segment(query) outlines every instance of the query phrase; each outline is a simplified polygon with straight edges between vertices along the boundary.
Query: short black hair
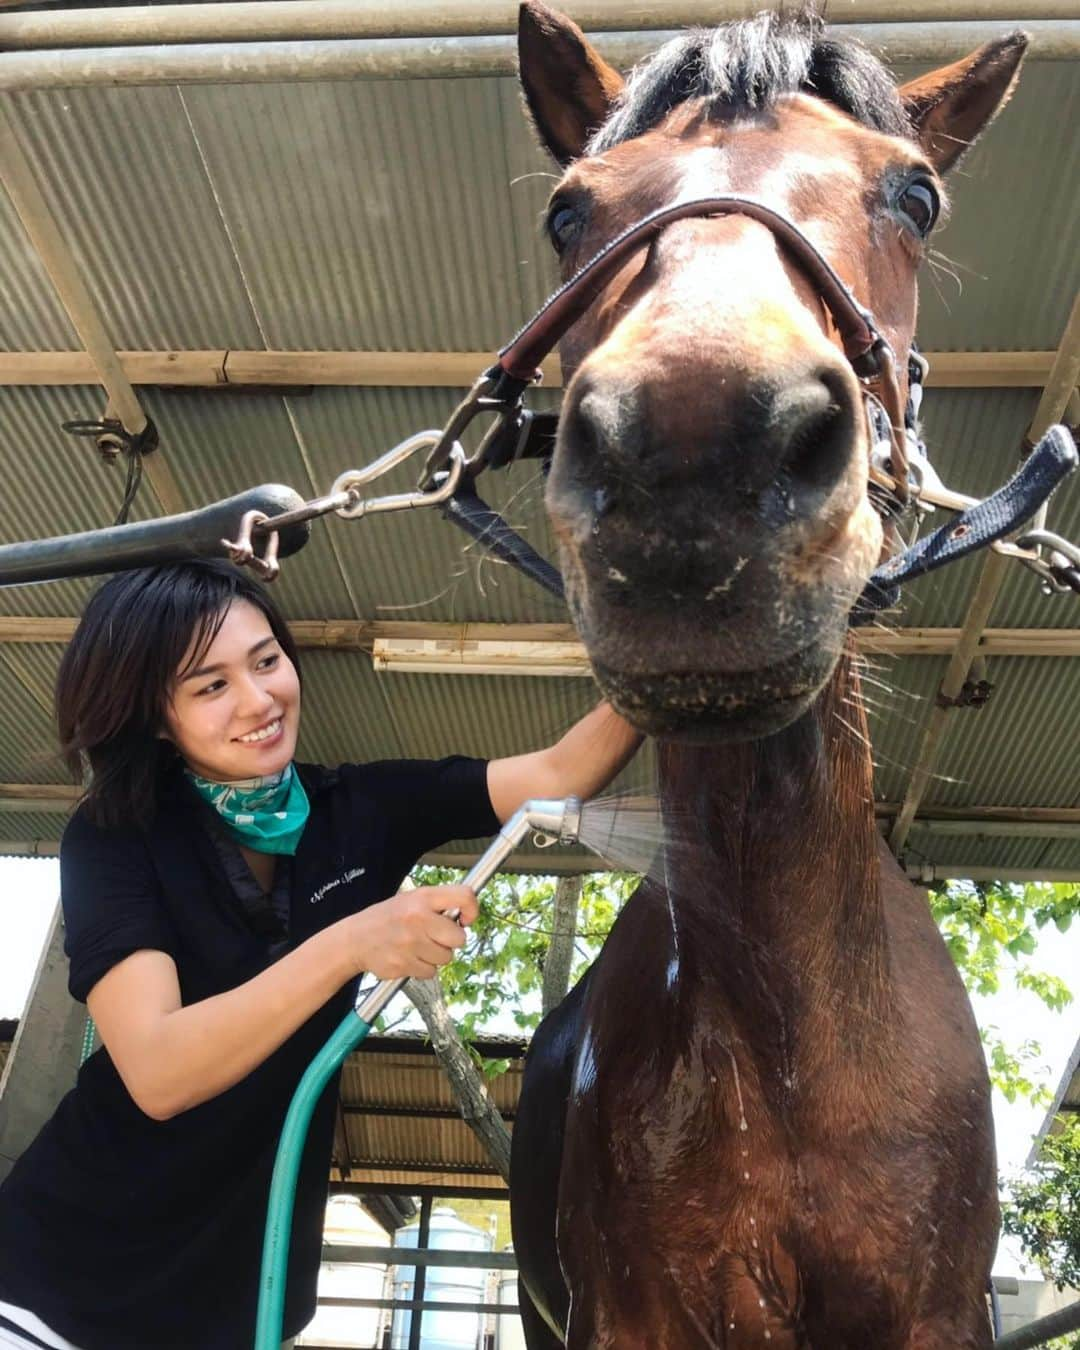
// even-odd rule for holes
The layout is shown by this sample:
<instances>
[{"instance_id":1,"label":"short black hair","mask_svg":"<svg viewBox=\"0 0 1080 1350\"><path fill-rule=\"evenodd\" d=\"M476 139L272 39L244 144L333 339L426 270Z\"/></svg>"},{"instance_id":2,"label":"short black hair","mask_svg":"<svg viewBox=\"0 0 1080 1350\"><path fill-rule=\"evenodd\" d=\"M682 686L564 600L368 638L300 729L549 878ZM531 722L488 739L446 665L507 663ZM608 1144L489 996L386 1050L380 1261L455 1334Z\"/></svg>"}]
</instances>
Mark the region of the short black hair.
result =
<instances>
[{"instance_id":1,"label":"short black hair","mask_svg":"<svg viewBox=\"0 0 1080 1350\"><path fill-rule=\"evenodd\" d=\"M295 643L280 612L263 588L245 573L224 562L193 562L135 570L110 577L92 596L60 664L55 693L55 710L61 753L76 782L82 782L88 766L92 775L81 805L91 821L106 828L148 825L156 814L162 775L176 766L178 758L172 744L161 739L171 687L190 648L190 664L197 664L215 638L231 603L242 599L263 612L279 645L299 671Z\"/></svg>"},{"instance_id":2,"label":"short black hair","mask_svg":"<svg viewBox=\"0 0 1080 1350\"><path fill-rule=\"evenodd\" d=\"M705 99L707 115L718 117L765 110L784 95L803 92L829 102L868 127L891 135L911 137L911 127L894 83L885 66L859 42L831 34L817 14L805 11L792 13L768 12L708 29L695 28L669 42L635 68L610 117L595 134L586 151L597 155L658 125L673 108L692 99Z\"/></svg>"}]
</instances>

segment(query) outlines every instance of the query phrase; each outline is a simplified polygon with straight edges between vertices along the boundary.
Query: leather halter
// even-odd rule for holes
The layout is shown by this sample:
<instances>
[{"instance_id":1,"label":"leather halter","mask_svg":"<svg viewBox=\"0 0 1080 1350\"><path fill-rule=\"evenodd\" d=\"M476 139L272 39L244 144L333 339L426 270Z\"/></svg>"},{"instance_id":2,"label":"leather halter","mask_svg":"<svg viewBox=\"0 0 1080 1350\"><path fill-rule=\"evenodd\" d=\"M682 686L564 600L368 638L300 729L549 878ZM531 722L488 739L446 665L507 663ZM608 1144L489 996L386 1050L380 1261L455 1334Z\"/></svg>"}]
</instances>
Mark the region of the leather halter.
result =
<instances>
[{"instance_id":1,"label":"leather halter","mask_svg":"<svg viewBox=\"0 0 1080 1350\"><path fill-rule=\"evenodd\" d=\"M627 258L653 240L665 227L682 219L739 214L764 224L789 252L814 287L836 327L845 354L862 385L871 421L871 444L878 424L887 423L891 450L890 457L891 493L902 508L910 501L909 468L904 429L904 403L898 381L894 354L880 331L871 312L860 305L823 255L796 225L779 212L753 199L729 195L690 200L662 208L637 221L600 250L549 298L533 318L499 351L497 365L484 374L489 388L471 391L481 399L477 411L519 396L524 388L541 380L540 363L589 307ZM440 452L458 436L461 426L454 417L428 463L428 474L441 467ZM872 397L884 411L886 418L875 417L868 405ZM483 446L476 461L483 463Z\"/></svg>"},{"instance_id":2,"label":"leather halter","mask_svg":"<svg viewBox=\"0 0 1080 1350\"><path fill-rule=\"evenodd\" d=\"M555 595L563 596L560 574L476 495L475 479L484 468L502 466L522 457L551 458L556 417L528 412L521 403L525 389L541 380L540 364L576 320L583 315L625 260L677 220L737 214L759 221L773 233L810 280L837 329L844 353L862 387L869 425L871 497L888 524L930 508L920 495L926 477L933 477L917 434L914 399L926 365L914 350L908 354L909 395L905 409L893 353L870 311L861 306L822 254L793 222L772 208L748 197L720 196L682 202L657 210L628 228L597 253L545 302L539 311L497 355L497 363L483 373L450 418L430 454L421 482L430 488L438 483L466 427L481 412L498 414L443 508L447 518ZM959 517L898 553L876 569L850 614L852 624L869 622L875 612L896 604L902 583L989 544L1012 551L1058 589L1080 590L1080 564L1070 565L1074 547L1056 536L1048 536L1065 556L1056 564L1000 543L1035 513L1061 480L1077 467L1077 449L1065 427L1052 427L1012 479L980 503L969 499Z\"/></svg>"}]
</instances>

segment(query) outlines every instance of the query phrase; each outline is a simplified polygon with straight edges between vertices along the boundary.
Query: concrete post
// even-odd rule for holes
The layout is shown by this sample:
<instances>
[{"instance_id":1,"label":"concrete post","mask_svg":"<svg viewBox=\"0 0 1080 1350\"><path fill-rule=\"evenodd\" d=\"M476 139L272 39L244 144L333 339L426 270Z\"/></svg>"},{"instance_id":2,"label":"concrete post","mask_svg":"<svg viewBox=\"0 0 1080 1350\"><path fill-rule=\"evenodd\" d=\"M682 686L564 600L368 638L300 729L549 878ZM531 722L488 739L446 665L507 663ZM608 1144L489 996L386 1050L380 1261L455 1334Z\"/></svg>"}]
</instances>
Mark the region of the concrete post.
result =
<instances>
[{"instance_id":1,"label":"concrete post","mask_svg":"<svg viewBox=\"0 0 1080 1350\"><path fill-rule=\"evenodd\" d=\"M73 1088L79 1064L87 1011L72 999L67 991L68 963L63 951L63 927L59 903L0 1083L0 1180L7 1176L20 1154L25 1150L67 1091Z\"/></svg>"}]
</instances>

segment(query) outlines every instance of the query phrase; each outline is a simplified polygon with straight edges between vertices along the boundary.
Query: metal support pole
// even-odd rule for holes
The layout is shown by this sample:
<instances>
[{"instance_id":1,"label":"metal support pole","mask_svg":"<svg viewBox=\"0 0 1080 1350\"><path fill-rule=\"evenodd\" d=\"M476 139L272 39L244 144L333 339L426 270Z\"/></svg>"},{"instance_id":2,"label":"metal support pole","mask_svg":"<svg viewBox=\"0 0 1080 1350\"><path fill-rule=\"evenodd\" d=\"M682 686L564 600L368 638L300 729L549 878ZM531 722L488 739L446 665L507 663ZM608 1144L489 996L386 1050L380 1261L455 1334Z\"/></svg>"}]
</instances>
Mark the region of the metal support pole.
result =
<instances>
[{"instance_id":1,"label":"metal support pole","mask_svg":"<svg viewBox=\"0 0 1080 1350\"><path fill-rule=\"evenodd\" d=\"M515 38L503 35L439 36L423 38L348 39L281 42L240 42L60 49L0 53L0 92L53 88L322 81L513 76L517 63ZM856 37L887 62L938 62L954 60L1008 30L995 22L949 22L919 25L880 23L833 25L839 35ZM1025 22L1031 40L1026 60L1064 60L1080 58L1080 20L1064 19ZM590 35L603 55L617 67L628 68L679 31L661 30L650 32L597 32Z\"/></svg>"},{"instance_id":2,"label":"metal support pole","mask_svg":"<svg viewBox=\"0 0 1080 1350\"><path fill-rule=\"evenodd\" d=\"M518 7L513 0L470 0L455 5L444 0L408 0L405 4L367 3L359 5L353 0L276 0L272 3L228 0L223 3L164 4L20 12L0 16L0 49L7 51L70 47L323 39L503 35L515 32ZM835 17L847 23L874 22L931 24L940 20L1018 23L1075 19L1075 0L847 0ZM715 23L750 16L760 7L757 0L679 0L659 8L648 0L581 0L573 6L575 21L588 32L617 26L630 31L656 29L658 18L669 28Z\"/></svg>"},{"instance_id":3,"label":"metal support pole","mask_svg":"<svg viewBox=\"0 0 1080 1350\"><path fill-rule=\"evenodd\" d=\"M424 1302L427 1265L414 1266L415 1274L413 1297L417 1309L410 1315L410 1330L408 1350L420 1350L422 1327L423 1309L419 1306ZM419 1249L428 1249L430 1234L430 1224L434 1197L426 1194L422 1200L417 1243Z\"/></svg>"}]
</instances>

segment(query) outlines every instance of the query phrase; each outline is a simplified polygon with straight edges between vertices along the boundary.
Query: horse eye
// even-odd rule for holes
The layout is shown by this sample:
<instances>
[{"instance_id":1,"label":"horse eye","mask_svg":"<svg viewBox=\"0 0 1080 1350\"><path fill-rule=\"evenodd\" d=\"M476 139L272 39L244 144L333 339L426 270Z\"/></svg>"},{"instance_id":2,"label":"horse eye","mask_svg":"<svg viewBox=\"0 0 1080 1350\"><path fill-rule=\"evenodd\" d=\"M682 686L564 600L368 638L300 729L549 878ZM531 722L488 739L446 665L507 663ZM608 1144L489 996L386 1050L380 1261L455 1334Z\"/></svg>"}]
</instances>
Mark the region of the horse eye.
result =
<instances>
[{"instance_id":1,"label":"horse eye","mask_svg":"<svg viewBox=\"0 0 1080 1350\"><path fill-rule=\"evenodd\" d=\"M561 254L574 240L582 229L582 219L579 210L565 204L555 204L550 211L547 220L547 230L556 252Z\"/></svg>"},{"instance_id":2,"label":"horse eye","mask_svg":"<svg viewBox=\"0 0 1080 1350\"><path fill-rule=\"evenodd\" d=\"M940 205L936 190L930 181L924 178L908 183L897 197L896 208L921 238L926 238L936 222Z\"/></svg>"}]
</instances>

